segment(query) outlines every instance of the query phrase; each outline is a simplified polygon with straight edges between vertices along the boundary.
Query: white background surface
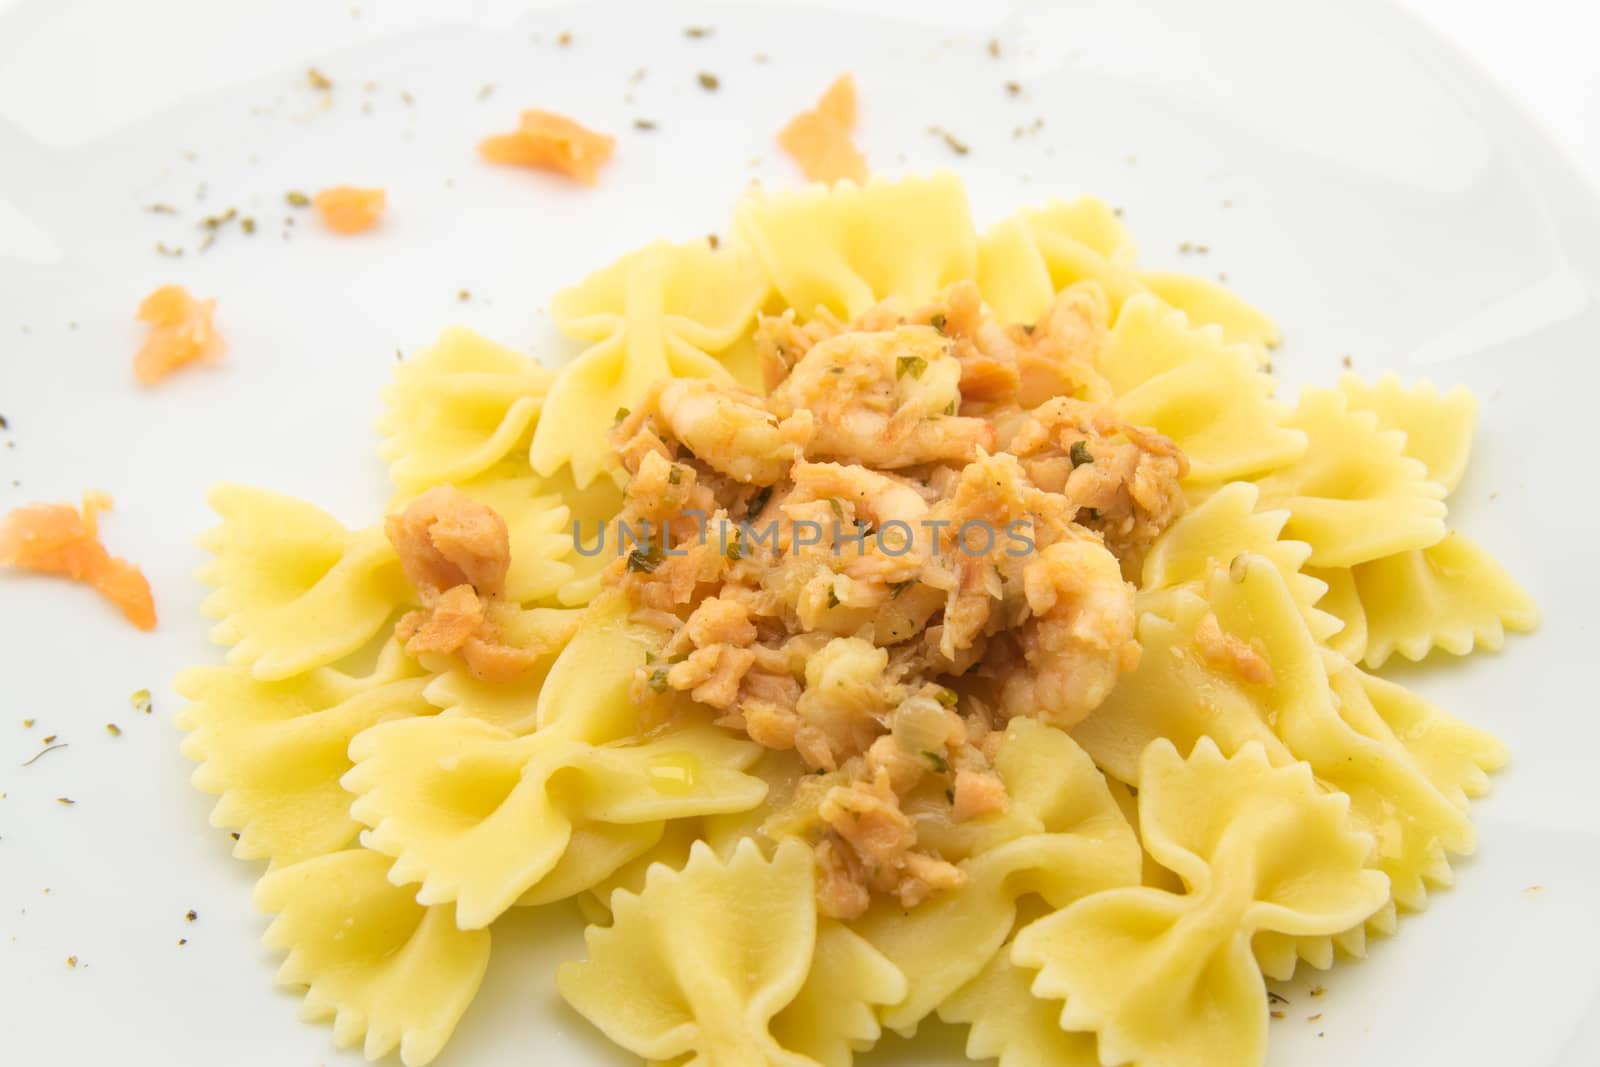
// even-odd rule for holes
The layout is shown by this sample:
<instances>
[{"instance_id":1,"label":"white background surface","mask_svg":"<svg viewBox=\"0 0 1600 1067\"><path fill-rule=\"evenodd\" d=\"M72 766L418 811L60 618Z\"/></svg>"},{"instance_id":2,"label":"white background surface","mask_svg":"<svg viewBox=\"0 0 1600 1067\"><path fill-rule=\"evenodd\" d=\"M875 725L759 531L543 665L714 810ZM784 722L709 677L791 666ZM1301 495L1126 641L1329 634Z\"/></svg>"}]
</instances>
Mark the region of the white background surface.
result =
<instances>
[{"instance_id":1,"label":"white background surface","mask_svg":"<svg viewBox=\"0 0 1600 1067\"><path fill-rule=\"evenodd\" d=\"M1596 62L1596 43L1600 41L1600 4L1581 0L1397 0L1480 65L1524 106L1530 115L1562 145L1595 185L1600 188L1600 62Z\"/></svg>"},{"instance_id":2,"label":"white background surface","mask_svg":"<svg viewBox=\"0 0 1600 1067\"><path fill-rule=\"evenodd\" d=\"M1506 560L1546 611L1541 634L1452 670L1410 672L1432 699L1506 737L1515 760L1477 811L1483 846L1453 889L1361 964L1336 969L1315 1008L1293 987L1294 1016L1273 1028L1273 1067L1593 1066L1600 1044L1599 721L1592 696L1592 610L1600 585L1586 563L1600 537L1591 452L1571 440L1589 426L1600 381L1600 224L1592 197L1505 104L1406 20L1366 0L1074 0L1073 4L918 4L921 30L829 36L815 19L760 22L722 6L540 22L541 44L511 5L368 0L362 20L329 1L21 0L23 51L0 35L0 410L12 418L17 449L0 451L0 506L103 486L118 498L107 540L148 569L164 619L157 635L137 636L85 591L7 577L0 587L0 1065L296 1067L360 1061L333 1053L327 1029L297 1025L293 997L274 991L249 896L254 867L230 860L178 753L168 680L179 666L218 658L198 617L191 535L208 523L200 488L218 478L258 483L312 498L352 525L372 521L387 494L369 426L396 347L409 351L458 319L518 348L556 352L537 309L549 293L653 234L685 238L720 228L747 178L794 180L769 146L772 131L842 68L859 72L868 157L891 172L954 164L967 180L981 221L1055 193L1098 192L1120 205L1151 267L1218 270L1279 317L1289 338L1278 364L1290 381L1332 381L1346 352L1364 374L1383 368L1472 385L1484 404L1473 469L1451 502L1452 518ZM489 977L441 1067L548 1061L571 1067L628 1063L553 1001L551 967L579 951L571 923L549 912L518 914L498 928ZM1594 18L1539 0L1515 7L1410 0L1460 15L1453 31L1594 164ZM474 163L471 142L534 101L622 132L622 150L597 193ZM127 380L137 299L166 279L219 295L229 362L142 393ZM291 242L279 239L283 191L338 181L388 184L394 206L381 231L359 241L328 238L303 219ZM205 256L163 261L149 250L157 239L190 241L198 214L236 203L270 221L251 243L231 233ZM303 79L314 61L342 85L326 115ZM963 133L974 152L958 161L925 129L936 121ZM135 717L126 697L146 685L156 694L156 716ZM73 746L19 770L48 732ZM1046 132L1014 143L1011 126L1046 111ZM690 50L678 28L708 21L720 33ZM693 85L698 68L722 73L726 91L711 97ZM178 221L141 211L153 199L182 204ZM636 113L662 119L658 136L628 132ZM380 82L370 119L352 86ZM641 65L652 70L629 104L622 87ZM1205 263L1177 251L1187 240L1213 246ZM1014 102L999 87L1014 76L1031 88ZM1007 43L999 65L982 48L991 35ZM559 28L576 31L572 50L549 46Z\"/></svg>"}]
</instances>

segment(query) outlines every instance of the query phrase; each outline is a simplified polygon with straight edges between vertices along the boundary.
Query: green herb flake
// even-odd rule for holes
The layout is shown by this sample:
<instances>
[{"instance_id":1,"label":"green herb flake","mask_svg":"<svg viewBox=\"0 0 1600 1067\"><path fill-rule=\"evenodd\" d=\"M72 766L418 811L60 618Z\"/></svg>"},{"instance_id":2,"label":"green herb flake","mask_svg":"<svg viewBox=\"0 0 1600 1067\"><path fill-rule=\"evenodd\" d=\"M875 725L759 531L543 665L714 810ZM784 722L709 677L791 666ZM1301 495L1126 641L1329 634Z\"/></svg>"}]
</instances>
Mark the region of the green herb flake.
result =
<instances>
[{"instance_id":1,"label":"green herb flake","mask_svg":"<svg viewBox=\"0 0 1600 1067\"><path fill-rule=\"evenodd\" d=\"M679 485L682 481L682 468L676 465L671 468L668 477L668 481L670 485Z\"/></svg>"},{"instance_id":2,"label":"green herb flake","mask_svg":"<svg viewBox=\"0 0 1600 1067\"><path fill-rule=\"evenodd\" d=\"M891 593L891 599L896 599L908 588L914 583L910 580L895 582L890 584Z\"/></svg>"},{"instance_id":3,"label":"green herb flake","mask_svg":"<svg viewBox=\"0 0 1600 1067\"><path fill-rule=\"evenodd\" d=\"M736 562L743 558L744 550L741 539L736 537L728 543L725 550L725 558L731 562Z\"/></svg>"},{"instance_id":4,"label":"green herb flake","mask_svg":"<svg viewBox=\"0 0 1600 1067\"><path fill-rule=\"evenodd\" d=\"M658 548L652 546L647 550L635 549L630 552L627 558L627 567L629 571L640 573L653 573L660 564L662 557Z\"/></svg>"},{"instance_id":5,"label":"green herb flake","mask_svg":"<svg viewBox=\"0 0 1600 1067\"><path fill-rule=\"evenodd\" d=\"M950 768L947 760L943 755L930 751L925 751L921 753L935 771L942 774L948 772Z\"/></svg>"},{"instance_id":6,"label":"green herb flake","mask_svg":"<svg viewBox=\"0 0 1600 1067\"><path fill-rule=\"evenodd\" d=\"M944 415L949 416L955 416L957 408L955 401L951 401L946 407L943 412Z\"/></svg>"},{"instance_id":7,"label":"green herb flake","mask_svg":"<svg viewBox=\"0 0 1600 1067\"><path fill-rule=\"evenodd\" d=\"M827 602L827 606L831 609L839 606L841 602L832 586L828 588Z\"/></svg>"},{"instance_id":8,"label":"green herb flake","mask_svg":"<svg viewBox=\"0 0 1600 1067\"><path fill-rule=\"evenodd\" d=\"M669 688L667 678L667 671L663 668L654 671L649 675L647 684L651 690L657 693L663 693Z\"/></svg>"},{"instance_id":9,"label":"green herb flake","mask_svg":"<svg viewBox=\"0 0 1600 1067\"><path fill-rule=\"evenodd\" d=\"M908 374L915 380L919 380L927 369L928 365L925 358L918 356L902 356L896 358L896 379L901 378Z\"/></svg>"},{"instance_id":10,"label":"green herb flake","mask_svg":"<svg viewBox=\"0 0 1600 1067\"><path fill-rule=\"evenodd\" d=\"M959 695L953 690L946 688L941 688L934 697L943 706L949 708L956 706L959 700Z\"/></svg>"},{"instance_id":11,"label":"green herb flake","mask_svg":"<svg viewBox=\"0 0 1600 1067\"><path fill-rule=\"evenodd\" d=\"M619 424L631 414L630 409L626 407L619 407L614 414L614 425Z\"/></svg>"},{"instance_id":12,"label":"green herb flake","mask_svg":"<svg viewBox=\"0 0 1600 1067\"><path fill-rule=\"evenodd\" d=\"M1086 441L1080 440L1073 443L1070 449L1070 460L1074 468L1094 462L1094 458L1087 445Z\"/></svg>"},{"instance_id":13,"label":"green herb flake","mask_svg":"<svg viewBox=\"0 0 1600 1067\"><path fill-rule=\"evenodd\" d=\"M947 316L941 312L931 316L928 324L942 334L946 332Z\"/></svg>"},{"instance_id":14,"label":"green herb flake","mask_svg":"<svg viewBox=\"0 0 1600 1067\"><path fill-rule=\"evenodd\" d=\"M844 516L843 504L838 498L830 497L828 501L830 508L837 519L843 520Z\"/></svg>"}]
</instances>

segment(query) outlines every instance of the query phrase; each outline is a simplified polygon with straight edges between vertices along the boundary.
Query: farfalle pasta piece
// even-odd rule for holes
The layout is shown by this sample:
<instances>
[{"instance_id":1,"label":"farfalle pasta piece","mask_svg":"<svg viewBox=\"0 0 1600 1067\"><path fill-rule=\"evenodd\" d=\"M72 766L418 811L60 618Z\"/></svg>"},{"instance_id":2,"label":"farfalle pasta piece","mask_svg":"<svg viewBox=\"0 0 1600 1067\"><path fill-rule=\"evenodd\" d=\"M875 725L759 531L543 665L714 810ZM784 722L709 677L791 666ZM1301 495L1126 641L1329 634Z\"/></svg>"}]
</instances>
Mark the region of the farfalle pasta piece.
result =
<instances>
[{"instance_id":1,"label":"farfalle pasta piece","mask_svg":"<svg viewBox=\"0 0 1600 1067\"><path fill-rule=\"evenodd\" d=\"M1365 866L1373 841L1350 817L1348 797L1322 791L1304 763L1275 768L1255 744L1227 760L1209 739L1201 739L1186 761L1167 740L1153 743L1142 758L1140 800L1142 841L1157 859L1182 877L1190 892L1182 896L1147 887L1115 889L1089 896L1024 928L1014 940L1013 962L1040 972L1032 986L1035 996L1066 1001L1060 1018L1063 1029L1096 1032L1103 1063L1160 1064L1166 1067L1250 1067L1264 1062L1268 1002L1264 979L1249 946L1255 931L1266 930L1297 936L1330 936L1360 923L1382 906L1388 895L1387 878Z\"/></svg>"},{"instance_id":2,"label":"farfalle pasta piece","mask_svg":"<svg viewBox=\"0 0 1600 1067\"><path fill-rule=\"evenodd\" d=\"M1245 554L1227 568L1212 567L1201 596L1180 589L1172 619L1145 613L1138 632L1144 650L1138 670L1123 678L1108 700L1071 732L1104 771L1140 788L1138 756L1153 741L1166 737L1182 747L1209 736L1229 755L1251 742L1260 744L1274 764L1307 761L1325 783L1351 795L1354 818L1380 842L1375 865L1390 877L1397 903L1413 910L1426 905L1426 882L1447 884L1451 876L1446 853L1469 854L1476 838L1467 816L1431 783L1415 759L1393 733L1370 730L1335 698L1323 654L1278 569L1266 558ZM1249 648L1266 670L1242 670L1224 649ZM1215 630L1208 641L1196 636L1209 617Z\"/></svg>"},{"instance_id":3,"label":"farfalle pasta piece","mask_svg":"<svg viewBox=\"0 0 1600 1067\"><path fill-rule=\"evenodd\" d=\"M1426 883L1448 884L1452 877L1446 854L1470 854L1475 848L1475 832L1467 815L1430 781L1425 772L1392 730L1379 729L1372 718L1360 716L1353 702L1336 699L1325 662L1275 569L1263 559L1248 558L1235 577L1218 569L1209 578L1206 598L1225 633L1257 635L1275 677L1273 689L1278 700L1267 714L1275 732L1295 758L1309 763L1323 782L1350 795L1354 818L1380 843L1374 864L1389 877L1396 902L1410 910L1426 906Z\"/></svg>"},{"instance_id":4,"label":"farfalle pasta piece","mask_svg":"<svg viewBox=\"0 0 1600 1067\"><path fill-rule=\"evenodd\" d=\"M397 1047L405 1067L423 1067L437 1056L477 992L490 958L489 931L459 929L448 907L424 907L386 880L387 858L360 848L313 858L267 872L255 890L258 909L277 915L262 938L268 948L288 953L276 976L278 984L306 990L301 1016L307 1021L333 1020L335 1041L342 1047L360 1044L368 1061L379 1059Z\"/></svg>"},{"instance_id":5,"label":"farfalle pasta piece","mask_svg":"<svg viewBox=\"0 0 1600 1067\"><path fill-rule=\"evenodd\" d=\"M1253 353L1246 347L1228 344L1216 327L1192 327L1188 319L1145 294L1126 301L1100 352L1097 366L1115 394L1114 408L1125 421L1154 429L1173 439L1189 460L1186 485L1212 484L1277 470L1304 458L1307 446L1306 433L1287 424L1288 410L1273 400L1274 379L1258 370Z\"/></svg>"},{"instance_id":6,"label":"farfalle pasta piece","mask_svg":"<svg viewBox=\"0 0 1600 1067\"><path fill-rule=\"evenodd\" d=\"M1416 662L1436 648L1461 656L1479 648L1496 652L1503 646L1505 631L1527 632L1537 627L1538 610L1531 598L1490 554L1468 536L1453 531L1429 547L1388 556L1350 568L1368 635L1360 656L1370 668L1380 667L1394 652Z\"/></svg>"},{"instance_id":7,"label":"farfalle pasta piece","mask_svg":"<svg viewBox=\"0 0 1600 1067\"><path fill-rule=\"evenodd\" d=\"M557 868L578 828L593 824L638 824L755 807L766 793L766 783L741 772L759 757L759 746L690 719L640 740L642 726L628 689L649 648L618 599L596 606L554 664L539 693L534 731L521 737L487 720L463 716L442 716L413 724L397 722L366 731L349 745L354 764L343 785L357 796L350 813L371 828L364 843L396 860L390 876L398 884L419 882L418 901L429 905L455 901L457 920L465 929L483 926L529 893Z\"/></svg>"},{"instance_id":8,"label":"farfalle pasta piece","mask_svg":"<svg viewBox=\"0 0 1600 1067\"><path fill-rule=\"evenodd\" d=\"M1472 799L1488 793L1489 773L1503 768L1509 757L1502 741L1460 720L1402 686L1336 660L1329 676L1334 692L1340 699L1342 717L1369 736L1390 738L1408 752L1431 785L1463 812Z\"/></svg>"},{"instance_id":9,"label":"farfalle pasta piece","mask_svg":"<svg viewBox=\"0 0 1600 1067\"><path fill-rule=\"evenodd\" d=\"M553 728L518 737L488 723L470 719L432 718L387 724L358 735L349 748L355 765L342 781L357 797L350 812L369 827L363 842L395 860L390 876L397 884L420 883L416 898L427 905L454 901L462 928L483 927L539 884L559 864L579 823L637 824L756 806L765 792L765 784L740 772L757 758L756 746L707 725L674 729L641 743L592 744Z\"/></svg>"},{"instance_id":10,"label":"farfalle pasta piece","mask_svg":"<svg viewBox=\"0 0 1600 1067\"><path fill-rule=\"evenodd\" d=\"M355 840L361 825L350 816L351 796L339 784L352 765L347 752L352 738L376 723L431 714L436 710L422 696L429 679L418 675L395 641L388 643L371 672L361 677L324 666L286 680L261 681L244 666L200 666L181 673L174 686L190 702L177 713L177 724L186 732L181 752L200 764L191 778L197 789L219 797L210 817L213 826L237 831L236 857L285 864L344 848Z\"/></svg>"},{"instance_id":11,"label":"farfalle pasta piece","mask_svg":"<svg viewBox=\"0 0 1600 1067\"><path fill-rule=\"evenodd\" d=\"M1219 285L1194 276L1136 271L1134 243L1112 210L1096 197L1081 197L1072 201L1055 200L1038 209L1025 210L991 227L979 241L977 280L986 300L1005 322L1034 322L1048 306L1056 292L1078 282L1094 281L1105 289L1115 319L1127 301L1142 295L1185 314L1196 325L1216 325L1230 344L1249 345L1253 361L1261 362L1266 348L1278 344L1279 332L1270 318Z\"/></svg>"},{"instance_id":12,"label":"farfalle pasta piece","mask_svg":"<svg viewBox=\"0 0 1600 1067\"><path fill-rule=\"evenodd\" d=\"M704 844L697 844L682 871L653 866L639 895L620 890L612 896L613 925L587 928L588 960L562 965L557 974L558 989L567 1002L616 1043L647 1059L714 1067L816 1067L816 1060L782 1047L769 1029L775 1016L798 997L811 968L818 936L811 851L797 841L781 843L770 860L747 838L725 864Z\"/></svg>"},{"instance_id":13,"label":"farfalle pasta piece","mask_svg":"<svg viewBox=\"0 0 1600 1067\"><path fill-rule=\"evenodd\" d=\"M881 1013L886 1026L908 1035L946 998L973 979L1013 932L1020 898L1035 893L1055 907L1106 888L1139 883L1140 853L1136 838L1091 760L1066 734L1030 718L1015 718L1009 723L994 765L1010 796L1009 810L956 824L948 821L949 806L942 795L907 805L919 825L918 843L959 864L968 878L963 886L938 893L908 912L891 899L880 899L852 926L908 976L908 995Z\"/></svg>"},{"instance_id":14,"label":"farfalle pasta piece","mask_svg":"<svg viewBox=\"0 0 1600 1067\"><path fill-rule=\"evenodd\" d=\"M1318 567L1349 566L1437 543L1445 536L1443 487L1429 479L1423 463L1406 455L1404 434L1380 429L1374 413L1350 410L1342 391L1306 387L1288 423L1308 436L1311 446L1297 462L1259 479L1263 504L1291 512L1283 535L1312 545L1310 563Z\"/></svg>"},{"instance_id":15,"label":"farfalle pasta piece","mask_svg":"<svg viewBox=\"0 0 1600 1067\"><path fill-rule=\"evenodd\" d=\"M1354 579L1353 567L1323 568L1306 567L1304 572L1325 586L1326 591L1316 604L1316 609L1338 619L1341 625L1338 631L1326 638L1328 647L1353 662L1360 662L1366 653L1368 638L1366 614Z\"/></svg>"},{"instance_id":16,"label":"farfalle pasta piece","mask_svg":"<svg viewBox=\"0 0 1600 1067\"><path fill-rule=\"evenodd\" d=\"M1180 516L1153 544L1143 563L1140 587L1143 592L1202 585L1213 564L1227 566L1243 552L1268 558L1283 576L1317 640L1325 641L1343 628L1341 619L1316 607L1327 592L1327 584L1303 571L1311 548L1301 542L1280 539L1281 532L1289 516L1285 510L1257 510L1260 490L1249 482L1235 482L1225 485Z\"/></svg>"},{"instance_id":17,"label":"farfalle pasta piece","mask_svg":"<svg viewBox=\"0 0 1600 1067\"><path fill-rule=\"evenodd\" d=\"M1292 762L1294 758L1270 725L1290 702L1305 694L1304 673L1268 648L1256 647L1273 675L1273 685L1256 684L1229 666L1209 658L1198 642L1197 632L1207 621L1221 618L1202 593L1183 588L1167 599L1167 614L1142 613L1137 632L1142 651L1136 671L1123 676L1106 701L1070 733L1107 775L1137 787L1141 755L1150 744L1165 737L1185 750L1210 736L1229 754L1254 741L1270 752L1276 762ZM1315 657L1314 646L1290 654ZM1233 620L1219 621L1220 629Z\"/></svg>"},{"instance_id":18,"label":"farfalle pasta piece","mask_svg":"<svg viewBox=\"0 0 1600 1067\"><path fill-rule=\"evenodd\" d=\"M979 975L939 1006L938 1015L944 1022L970 1025L965 1052L973 1060L997 1059L997 1067L1102 1067L1094 1034L1063 1030L1059 1024L1060 1004L1035 997L1030 989L1034 974L1011 962L1009 946L995 955Z\"/></svg>"},{"instance_id":19,"label":"farfalle pasta piece","mask_svg":"<svg viewBox=\"0 0 1600 1067\"><path fill-rule=\"evenodd\" d=\"M1337 389L1345 395L1350 411L1372 411L1381 430L1405 433L1405 453L1423 462L1428 478L1442 486L1447 494L1456 488L1467 466L1476 418L1476 400L1466 388L1458 386L1441 395L1427 380L1406 389L1391 371L1369 385L1350 372L1341 376Z\"/></svg>"},{"instance_id":20,"label":"farfalle pasta piece","mask_svg":"<svg viewBox=\"0 0 1600 1067\"><path fill-rule=\"evenodd\" d=\"M780 1045L824 1067L850 1067L855 1053L869 1049L880 1039L882 1029L877 1010L900 1001L907 995L907 977L865 939L837 921L819 917L811 966L799 992L772 1020L770 1031Z\"/></svg>"},{"instance_id":21,"label":"farfalle pasta piece","mask_svg":"<svg viewBox=\"0 0 1600 1067\"><path fill-rule=\"evenodd\" d=\"M829 188L818 186L772 194L757 191L746 196L737 209L736 228L757 255L782 300L804 321L824 311L845 320L853 319L884 299L897 298L911 304L928 302L949 283L974 277L977 267L977 241L964 188L957 176L943 171L930 177L870 178L861 186L844 180Z\"/></svg>"},{"instance_id":22,"label":"farfalle pasta piece","mask_svg":"<svg viewBox=\"0 0 1600 1067\"><path fill-rule=\"evenodd\" d=\"M391 383L383 389L384 411L377 423L381 439L379 454L390 463L390 479L401 492L414 494L435 485L475 478L510 457L522 458L555 375L530 357L495 343L459 325L445 330L436 344L418 352L396 366Z\"/></svg>"},{"instance_id":23,"label":"farfalle pasta piece","mask_svg":"<svg viewBox=\"0 0 1600 1067\"><path fill-rule=\"evenodd\" d=\"M490 723L518 736L530 733L537 727L537 704L544 682L560 653L571 639L580 623L581 609L535 608L522 613L515 621L524 626L532 644L549 649L548 657L537 662L532 669L509 681L487 682L476 678L460 659L448 659L446 668L431 679L423 695L447 717L466 717Z\"/></svg>"},{"instance_id":24,"label":"farfalle pasta piece","mask_svg":"<svg viewBox=\"0 0 1600 1067\"><path fill-rule=\"evenodd\" d=\"M213 554L198 576L216 589L202 605L202 612L221 621L212 630L212 640L230 647L229 662L249 665L256 679L279 680L333 662L365 646L413 596L393 550L379 525L352 532L314 505L264 489L224 484L214 487L206 497L223 521L200 537L200 546Z\"/></svg>"},{"instance_id":25,"label":"farfalle pasta piece","mask_svg":"<svg viewBox=\"0 0 1600 1067\"><path fill-rule=\"evenodd\" d=\"M609 449L603 429L612 425L618 411L637 404L652 383L670 377L732 378L724 362L747 331L770 288L764 274L745 249L734 244L718 249L700 241L677 245L657 241L596 272L576 286L557 293L551 304L552 321L567 335L592 345L557 374L529 450L529 462L538 473L549 478L568 465L578 489L588 486L608 463Z\"/></svg>"},{"instance_id":26,"label":"farfalle pasta piece","mask_svg":"<svg viewBox=\"0 0 1600 1067\"><path fill-rule=\"evenodd\" d=\"M517 906L539 906L578 897L609 881L622 869L650 854L660 844L669 823L655 821L639 823L608 823L574 824L562 855L555 865L515 902Z\"/></svg>"}]
</instances>

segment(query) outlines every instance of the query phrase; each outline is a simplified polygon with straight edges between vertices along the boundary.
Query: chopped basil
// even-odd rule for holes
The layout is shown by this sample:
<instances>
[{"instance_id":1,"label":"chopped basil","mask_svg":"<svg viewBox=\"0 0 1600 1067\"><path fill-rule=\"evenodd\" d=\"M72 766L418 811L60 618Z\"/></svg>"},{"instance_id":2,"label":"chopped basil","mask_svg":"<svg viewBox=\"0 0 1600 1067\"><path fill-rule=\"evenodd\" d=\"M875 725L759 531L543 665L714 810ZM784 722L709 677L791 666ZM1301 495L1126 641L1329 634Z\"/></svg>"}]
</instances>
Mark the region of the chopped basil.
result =
<instances>
[{"instance_id":1,"label":"chopped basil","mask_svg":"<svg viewBox=\"0 0 1600 1067\"><path fill-rule=\"evenodd\" d=\"M928 761L934 770L939 773L947 773L950 768L947 760L940 754L930 751L925 751L921 753Z\"/></svg>"},{"instance_id":2,"label":"chopped basil","mask_svg":"<svg viewBox=\"0 0 1600 1067\"><path fill-rule=\"evenodd\" d=\"M1071 463L1074 468L1094 462L1094 458L1087 445L1086 441L1080 440L1073 443L1069 452Z\"/></svg>"},{"instance_id":3,"label":"chopped basil","mask_svg":"<svg viewBox=\"0 0 1600 1067\"><path fill-rule=\"evenodd\" d=\"M896 358L896 375L897 379L909 374L915 380L920 379L928 366L926 359L919 356L901 356Z\"/></svg>"}]
</instances>

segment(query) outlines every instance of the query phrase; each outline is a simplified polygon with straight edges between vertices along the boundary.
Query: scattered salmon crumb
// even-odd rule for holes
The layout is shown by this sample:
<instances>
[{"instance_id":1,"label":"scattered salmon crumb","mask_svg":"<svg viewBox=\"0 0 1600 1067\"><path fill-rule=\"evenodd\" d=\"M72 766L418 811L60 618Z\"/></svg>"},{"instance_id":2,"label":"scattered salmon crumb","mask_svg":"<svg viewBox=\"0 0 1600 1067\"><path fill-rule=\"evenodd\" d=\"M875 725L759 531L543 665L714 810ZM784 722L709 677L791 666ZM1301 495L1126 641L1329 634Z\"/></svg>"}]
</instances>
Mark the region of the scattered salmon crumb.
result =
<instances>
[{"instance_id":1,"label":"scattered salmon crumb","mask_svg":"<svg viewBox=\"0 0 1600 1067\"><path fill-rule=\"evenodd\" d=\"M808 180L826 182L849 178L859 183L865 179L867 172L866 160L850 140L857 118L857 102L853 76L847 72L834 81L819 100L815 108L795 116L778 134L779 145L800 165Z\"/></svg>"},{"instance_id":2,"label":"scattered salmon crumb","mask_svg":"<svg viewBox=\"0 0 1600 1067\"><path fill-rule=\"evenodd\" d=\"M522 111L518 127L514 132L490 136L479 143L478 149L481 156L490 162L551 170L568 175L587 184L595 184L600 167L610 158L615 146L615 138L589 129L567 117L537 109Z\"/></svg>"},{"instance_id":3,"label":"scattered salmon crumb","mask_svg":"<svg viewBox=\"0 0 1600 1067\"><path fill-rule=\"evenodd\" d=\"M312 202L325 224L336 233L348 235L363 232L375 225L386 207L386 193L384 189L340 185L321 190L312 198Z\"/></svg>"},{"instance_id":4,"label":"scattered salmon crumb","mask_svg":"<svg viewBox=\"0 0 1600 1067\"><path fill-rule=\"evenodd\" d=\"M197 360L209 363L217 362L225 350L225 345L212 322L216 299L196 300L181 285L169 284L160 287L148 295L139 306L135 318L151 325L150 332L134 358L135 377L142 384L149 385L158 382L180 367Z\"/></svg>"},{"instance_id":5,"label":"scattered salmon crumb","mask_svg":"<svg viewBox=\"0 0 1600 1067\"><path fill-rule=\"evenodd\" d=\"M0 520L0 565L62 576L87 583L120 608L129 621L142 630L153 630L157 620L149 583L137 566L123 559L111 557L98 539L97 514L112 507L109 495L92 490L85 494L81 513L69 504L33 504L16 508Z\"/></svg>"}]
</instances>

